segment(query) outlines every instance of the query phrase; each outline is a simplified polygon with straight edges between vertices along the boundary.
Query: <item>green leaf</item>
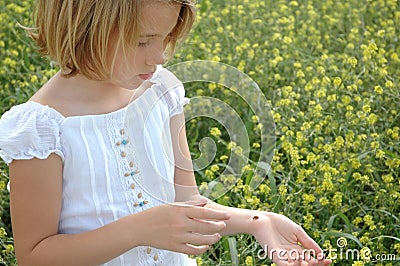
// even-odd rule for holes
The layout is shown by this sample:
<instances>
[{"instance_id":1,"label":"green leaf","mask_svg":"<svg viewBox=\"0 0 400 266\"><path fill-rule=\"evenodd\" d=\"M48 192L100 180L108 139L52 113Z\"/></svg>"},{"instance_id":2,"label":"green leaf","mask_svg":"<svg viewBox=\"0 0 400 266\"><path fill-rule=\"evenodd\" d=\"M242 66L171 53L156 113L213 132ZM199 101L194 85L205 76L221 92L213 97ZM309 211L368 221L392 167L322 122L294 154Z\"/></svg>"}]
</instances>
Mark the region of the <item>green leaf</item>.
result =
<instances>
[{"instance_id":1,"label":"green leaf","mask_svg":"<svg viewBox=\"0 0 400 266\"><path fill-rule=\"evenodd\" d=\"M361 248L363 247L362 243L359 240L359 239L352 235L351 234L337 231L330 231L328 232L321 232L321 235L327 236L342 237L347 238L345 239L350 239L357 243Z\"/></svg>"},{"instance_id":2,"label":"green leaf","mask_svg":"<svg viewBox=\"0 0 400 266\"><path fill-rule=\"evenodd\" d=\"M232 264L230 265L237 266L239 265L238 252L237 248L236 239L234 237L229 237L228 240L229 247Z\"/></svg>"}]
</instances>

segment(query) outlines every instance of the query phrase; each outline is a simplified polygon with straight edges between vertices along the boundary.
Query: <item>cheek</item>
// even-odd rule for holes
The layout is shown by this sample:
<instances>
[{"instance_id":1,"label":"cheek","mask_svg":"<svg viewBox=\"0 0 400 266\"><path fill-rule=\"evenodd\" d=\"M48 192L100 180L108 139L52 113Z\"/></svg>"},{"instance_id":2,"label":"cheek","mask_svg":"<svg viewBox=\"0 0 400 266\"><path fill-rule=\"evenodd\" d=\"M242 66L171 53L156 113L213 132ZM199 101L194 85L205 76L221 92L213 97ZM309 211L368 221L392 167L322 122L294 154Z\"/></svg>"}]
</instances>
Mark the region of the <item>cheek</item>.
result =
<instances>
[{"instance_id":1,"label":"cheek","mask_svg":"<svg viewBox=\"0 0 400 266\"><path fill-rule=\"evenodd\" d=\"M113 74L118 75L133 75L131 74L137 72L138 66L140 66L140 55L136 54L128 54L126 57L122 56L118 57L115 63L114 67L115 73Z\"/></svg>"},{"instance_id":2,"label":"cheek","mask_svg":"<svg viewBox=\"0 0 400 266\"><path fill-rule=\"evenodd\" d=\"M135 61L139 54L136 50L129 47L126 47L126 48L125 52L124 49L121 47L120 47L117 52L115 56L115 60L116 64L123 65L128 65Z\"/></svg>"}]
</instances>

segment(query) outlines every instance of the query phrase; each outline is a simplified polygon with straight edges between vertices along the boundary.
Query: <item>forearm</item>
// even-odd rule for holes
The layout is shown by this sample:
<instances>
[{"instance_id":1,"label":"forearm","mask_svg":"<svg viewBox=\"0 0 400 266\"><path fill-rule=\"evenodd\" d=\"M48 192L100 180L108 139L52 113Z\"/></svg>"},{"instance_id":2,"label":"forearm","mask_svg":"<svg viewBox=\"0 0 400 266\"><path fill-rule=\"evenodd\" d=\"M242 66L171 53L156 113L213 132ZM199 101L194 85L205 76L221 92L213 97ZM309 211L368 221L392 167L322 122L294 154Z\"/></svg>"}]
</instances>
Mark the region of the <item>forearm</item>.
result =
<instances>
[{"instance_id":1,"label":"forearm","mask_svg":"<svg viewBox=\"0 0 400 266\"><path fill-rule=\"evenodd\" d=\"M47 237L40 242L29 252L24 252L24 254L19 254L17 249L17 257L19 265L86 265L98 265L106 262L118 256L132 248L140 244L141 231L143 231L142 225L147 224L140 221L144 218L139 215L131 215L95 230L75 235L59 234Z\"/></svg>"},{"instance_id":2,"label":"forearm","mask_svg":"<svg viewBox=\"0 0 400 266\"><path fill-rule=\"evenodd\" d=\"M247 234L254 235L254 227L255 221L257 221L261 215L265 215L265 212L254 210L236 208L224 206L213 202L206 206L216 210L227 211L230 215L230 219L226 221L226 227L221 233L222 236L228 236L238 234Z\"/></svg>"},{"instance_id":3,"label":"forearm","mask_svg":"<svg viewBox=\"0 0 400 266\"><path fill-rule=\"evenodd\" d=\"M221 205L212 201L207 199L208 204L206 206L215 210L218 210L226 212L230 214L230 219L225 221L227 227L219 233L223 236L228 236L238 234L249 234L253 235L255 230L255 222L262 216L264 216L268 213L266 212L256 210L244 209L237 208ZM192 200L206 199L206 198L200 195L196 195Z\"/></svg>"}]
</instances>

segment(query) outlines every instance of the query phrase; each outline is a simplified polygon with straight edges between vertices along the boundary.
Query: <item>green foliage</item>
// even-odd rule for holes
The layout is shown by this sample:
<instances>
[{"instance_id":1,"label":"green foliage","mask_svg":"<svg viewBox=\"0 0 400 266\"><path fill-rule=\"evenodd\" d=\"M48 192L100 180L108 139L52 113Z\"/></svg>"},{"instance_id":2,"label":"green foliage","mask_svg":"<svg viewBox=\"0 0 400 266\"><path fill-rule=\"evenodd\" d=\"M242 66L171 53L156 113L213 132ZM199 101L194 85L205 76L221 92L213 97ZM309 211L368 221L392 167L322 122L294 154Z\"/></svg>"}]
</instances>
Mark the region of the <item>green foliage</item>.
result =
<instances>
[{"instance_id":1,"label":"green foliage","mask_svg":"<svg viewBox=\"0 0 400 266\"><path fill-rule=\"evenodd\" d=\"M285 214L300 224L327 250L337 248L337 253L331 255L336 265L368 265L368 257L349 259L340 256L337 243L342 237L348 241L343 250L370 248L372 259L378 254L395 254L399 256L400 178L400 93L399 89L400 59L399 30L400 10L398 1L224 1L202 0L199 5L200 14L196 28L178 54L176 61L202 59L218 61L234 66L248 74L257 82L271 103L277 130L277 143L272 167L273 172L256 191L250 191L246 179L246 172L233 189L218 201L224 204L252 209L271 210ZM195 123L188 123L188 138L192 144L192 150L197 152L196 147L202 136L213 136L218 146L214 162L202 172L197 173L199 184L213 180L223 171L230 152L229 139L223 127L196 119ZM221 99L244 111L240 115L244 121L252 121L252 115L239 100L233 99L219 86L187 86L188 96L206 95ZM239 236L236 240L236 251L239 255L239 265L258 265L269 264L267 260L259 259L257 253L260 247L249 248L255 240L247 236ZM214 246L213 250L197 259L200 265L231 265L232 242ZM249 139L252 144L252 153L257 154L258 131L257 122L248 128ZM248 169L254 169L254 163L250 162ZM387 266L391 261L381 261Z\"/></svg>"},{"instance_id":2,"label":"green foliage","mask_svg":"<svg viewBox=\"0 0 400 266\"><path fill-rule=\"evenodd\" d=\"M400 66L400 2L393 0L300 1L240 0L200 0L197 24L191 35L178 50L175 58L171 63L199 59L218 61L231 65L248 74L257 82L271 103L277 133L277 143L272 167L273 171L255 191L251 191L248 182L254 168L259 148L260 125L244 103L222 87L211 84L194 83L187 86L187 95L191 97L202 95L218 98L242 110L239 114L246 125L252 149L249 164L244 167L242 177L227 194L218 199L218 203L245 208L275 211L286 215L303 226L324 249L338 248L339 240L347 239L345 249L370 249L372 258L379 254L394 254L400 257L400 203L400 93L399 88ZM25 32L16 23L31 26L31 1L0 0L0 114L14 105L26 101L56 70L47 60L39 57ZM194 159L200 155L199 143L203 137L210 136L216 140L217 153L209 167L196 173L200 187L215 179L224 170L232 148L228 135L216 121L196 118L187 123L188 140ZM242 235L223 239L204 255L197 257L198 265L268 265L270 261L259 258L259 248L252 237ZM0 226L1 260L12 266L14 261L6 185L8 181L6 164L0 165ZM349 260L331 253L335 265L366 265L371 264L365 256ZM377 261L373 265L395 265L394 261ZM226 176L224 186L232 181Z\"/></svg>"}]
</instances>

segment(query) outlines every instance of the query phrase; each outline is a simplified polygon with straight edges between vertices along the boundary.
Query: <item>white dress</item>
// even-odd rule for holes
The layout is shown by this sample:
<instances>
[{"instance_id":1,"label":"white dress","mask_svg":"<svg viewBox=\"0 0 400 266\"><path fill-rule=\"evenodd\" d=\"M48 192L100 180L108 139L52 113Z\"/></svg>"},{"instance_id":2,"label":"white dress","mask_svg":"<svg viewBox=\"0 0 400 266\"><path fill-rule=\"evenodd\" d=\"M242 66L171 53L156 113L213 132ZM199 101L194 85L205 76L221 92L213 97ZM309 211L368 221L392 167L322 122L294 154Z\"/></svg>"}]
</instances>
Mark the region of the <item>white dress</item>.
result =
<instances>
[{"instance_id":1,"label":"white dress","mask_svg":"<svg viewBox=\"0 0 400 266\"><path fill-rule=\"evenodd\" d=\"M64 117L54 109L34 102L28 102L15 106L3 115L0 121L0 156L8 164L15 160L26 160L34 157L44 159L53 153L61 157L63 164L63 183L62 206L59 227L59 234L76 234L95 229L128 215L174 200L174 189L173 185L174 167L169 126L169 119L174 115L182 112L183 106L189 101L184 96L183 84L167 69L159 68L150 82L154 84L139 97L124 108L107 114ZM157 249L150 247L137 247L103 265L172 265L177 266L196 265L195 260L189 259L187 255ZM130 123L125 123L126 118Z\"/></svg>"}]
</instances>

